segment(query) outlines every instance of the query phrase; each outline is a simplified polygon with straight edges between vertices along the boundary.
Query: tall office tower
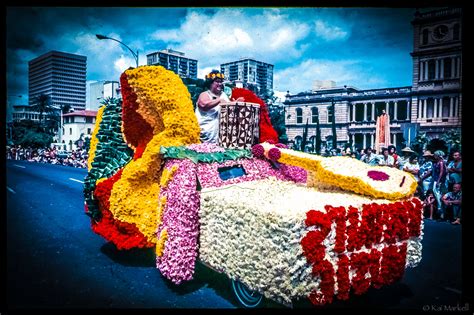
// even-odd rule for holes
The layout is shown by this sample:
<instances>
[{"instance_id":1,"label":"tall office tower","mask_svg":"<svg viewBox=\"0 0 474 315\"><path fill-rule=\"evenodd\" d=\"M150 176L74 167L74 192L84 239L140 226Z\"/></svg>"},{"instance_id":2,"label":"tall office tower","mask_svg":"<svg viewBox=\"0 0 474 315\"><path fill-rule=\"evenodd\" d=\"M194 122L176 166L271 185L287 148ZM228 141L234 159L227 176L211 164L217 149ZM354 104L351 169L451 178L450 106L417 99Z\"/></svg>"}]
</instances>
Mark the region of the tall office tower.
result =
<instances>
[{"instance_id":1,"label":"tall office tower","mask_svg":"<svg viewBox=\"0 0 474 315\"><path fill-rule=\"evenodd\" d=\"M242 58L236 61L225 63L220 65L221 70L229 81L235 82L240 80L244 86L249 87L253 86L259 96L263 96L267 93L273 90L273 65L250 58Z\"/></svg>"},{"instance_id":2,"label":"tall office tower","mask_svg":"<svg viewBox=\"0 0 474 315\"><path fill-rule=\"evenodd\" d=\"M56 51L51 51L28 62L28 76L29 80L28 85L29 105L34 105L36 101L36 97L42 94L50 95L51 100L51 104L58 107L69 105L72 110L84 110L86 105L86 69L87 57L73 54Z\"/></svg>"},{"instance_id":3,"label":"tall office tower","mask_svg":"<svg viewBox=\"0 0 474 315\"><path fill-rule=\"evenodd\" d=\"M174 72L183 78L197 78L197 60L185 57L185 53L177 51L170 49L166 49L153 53L147 55L147 65L161 65L166 68Z\"/></svg>"},{"instance_id":4,"label":"tall office tower","mask_svg":"<svg viewBox=\"0 0 474 315\"><path fill-rule=\"evenodd\" d=\"M86 109L91 110L97 110L101 107L104 100L108 98L121 98L120 87L119 82L115 81L100 81L89 84L89 88L90 88L88 105Z\"/></svg>"}]
</instances>

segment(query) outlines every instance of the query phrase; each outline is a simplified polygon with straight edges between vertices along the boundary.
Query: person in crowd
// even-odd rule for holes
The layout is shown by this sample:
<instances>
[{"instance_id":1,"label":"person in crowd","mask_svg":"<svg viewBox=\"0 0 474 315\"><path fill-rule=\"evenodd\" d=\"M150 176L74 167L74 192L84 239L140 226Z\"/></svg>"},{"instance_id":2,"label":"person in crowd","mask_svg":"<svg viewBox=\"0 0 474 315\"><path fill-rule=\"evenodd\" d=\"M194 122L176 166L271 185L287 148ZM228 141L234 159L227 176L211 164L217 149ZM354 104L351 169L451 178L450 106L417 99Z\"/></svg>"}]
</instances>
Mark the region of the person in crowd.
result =
<instances>
[{"instance_id":1,"label":"person in crowd","mask_svg":"<svg viewBox=\"0 0 474 315\"><path fill-rule=\"evenodd\" d=\"M453 215L453 219L452 224L461 224L461 210L462 198L461 183L455 183L453 186L453 190L443 195L442 200L443 203L446 208L444 212L449 212L449 210L451 210Z\"/></svg>"},{"instance_id":2,"label":"person in crowd","mask_svg":"<svg viewBox=\"0 0 474 315\"><path fill-rule=\"evenodd\" d=\"M406 147L401 150L402 154L403 155L398 158L399 168L403 170L404 164L409 161L409 158L415 153L410 147Z\"/></svg>"},{"instance_id":3,"label":"person in crowd","mask_svg":"<svg viewBox=\"0 0 474 315\"><path fill-rule=\"evenodd\" d=\"M393 167L394 165L394 159L389 153L389 149L387 148L382 148L381 153L382 157L379 160L379 164L377 165Z\"/></svg>"},{"instance_id":4,"label":"person in crowd","mask_svg":"<svg viewBox=\"0 0 474 315\"><path fill-rule=\"evenodd\" d=\"M410 173L414 175L417 181L419 180L419 176L418 176L420 168L420 166L418 162L418 156L415 154L414 154L409 157L408 161L403 164L403 171L405 171Z\"/></svg>"},{"instance_id":5,"label":"person in crowd","mask_svg":"<svg viewBox=\"0 0 474 315\"><path fill-rule=\"evenodd\" d=\"M438 209L440 213L440 219L445 221L445 214L442 207L441 202L441 198L445 190L445 183L447 174L446 169L444 158L445 153L441 150L434 151L434 158L435 160L433 164L432 172L431 177L432 175L432 187L437 203Z\"/></svg>"},{"instance_id":6,"label":"person in crowd","mask_svg":"<svg viewBox=\"0 0 474 315\"><path fill-rule=\"evenodd\" d=\"M220 104L224 102L230 102L229 97L224 92L224 74L215 69L205 76L205 85L207 89L199 95L195 112L201 129L200 138L202 142L208 142L217 143L219 135L219 126ZM240 97L234 101L244 101L243 97Z\"/></svg>"},{"instance_id":7,"label":"person in crowd","mask_svg":"<svg viewBox=\"0 0 474 315\"><path fill-rule=\"evenodd\" d=\"M377 165L378 163L376 158L376 154L374 154L371 147L367 147L364 151L364 152L361 158L359 159L363 162L367 164L373 165Z\"/></svg>"},{"instance_id":8,"label":"person in crowd","mask_svg":"<svg viewBox=\"0 0 474 315\"><path fill-rule=\"evenodd\" d=\"M431 176L433 167L434 155L429 150L425 150L422 157L423 157L423 162L422 162L420 167L418 177L419 177L418 186L422 188L421 189L422 195L425 195L430 188L432 191L432 178Z\"/></svg>"},{"instance_id":9,"label":"person in crowd","mask_svg":"<svg viewBox=\"0 0 474 315\"><path fill-rule=\"evenodd\" d=\"M433 220L436 213L437 212L436 199L435 199L433 191L431 189L427 191L426 196L423 202L423 205L424 213L429 213L429 218L427 219Z\"/></svg>"},{"instance_id":10,"label":"person in crowd","mask_svg":"<svg viewBox=\"0 0 474 315\"><path fill-rule=\"evenodd\" d=\"M452 162L451 160L449 164L448 162L447 171L447 186L449 191L451 191L454 184L459 183L462 181L462 161L461 154L459 150L454 150L452 153Z\"/></svg>"},{"instance_id":11,"label":"person in crowd","mask_svg":"<svg viewBox=\"0 0 474 315\"><path fill-rule=\"evenodd\" d=\"M399 160L399 156L396 151L396 147L393 145L389 145L388 148L389 155L393 158L393 167L399 168L400 167Z\"/></svg>"}]
</instances>

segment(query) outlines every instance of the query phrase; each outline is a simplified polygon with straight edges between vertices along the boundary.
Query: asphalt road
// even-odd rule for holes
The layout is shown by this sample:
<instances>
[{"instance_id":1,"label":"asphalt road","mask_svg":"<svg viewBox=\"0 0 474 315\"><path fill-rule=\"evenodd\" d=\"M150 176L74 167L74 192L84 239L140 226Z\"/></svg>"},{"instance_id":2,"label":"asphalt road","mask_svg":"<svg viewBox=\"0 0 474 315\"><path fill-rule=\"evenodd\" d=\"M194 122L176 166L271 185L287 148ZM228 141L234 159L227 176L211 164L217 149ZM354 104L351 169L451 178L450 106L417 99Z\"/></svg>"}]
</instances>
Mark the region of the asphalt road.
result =
<instances>
[{"instance_id":1,"label":"asphalt road","mask_svg":"<svg viewBox=\"0 0 474 315\"><path fill-rule=\"evenodd\" d=\"M46 308L121 308L219 308L233 308L240 307L233 294L229 280L225 276L198 264L193 281L176 286L162 276L155 266L153 250L118 251L114 246L91 231L89 218L84 214L82 183L87 170L68 167L20 161L6 161L7 188L7 284L6 309L11 310ZM377 289L370 289L365 295L352 297L347 301L336 301L324 309L384 309L430 311L446 310L447 307L462 308L467 306L472 315L472 305L466 303L466 282L463 288L462 251L462 227L444 223L425 221L422 262L418 267L406 270L403 279L393 285ZM273 301L264 300L261 306L265 308L284 308ZM295 301L294 308L313 308L309 301Z\"/></svg>"}]
</instances>

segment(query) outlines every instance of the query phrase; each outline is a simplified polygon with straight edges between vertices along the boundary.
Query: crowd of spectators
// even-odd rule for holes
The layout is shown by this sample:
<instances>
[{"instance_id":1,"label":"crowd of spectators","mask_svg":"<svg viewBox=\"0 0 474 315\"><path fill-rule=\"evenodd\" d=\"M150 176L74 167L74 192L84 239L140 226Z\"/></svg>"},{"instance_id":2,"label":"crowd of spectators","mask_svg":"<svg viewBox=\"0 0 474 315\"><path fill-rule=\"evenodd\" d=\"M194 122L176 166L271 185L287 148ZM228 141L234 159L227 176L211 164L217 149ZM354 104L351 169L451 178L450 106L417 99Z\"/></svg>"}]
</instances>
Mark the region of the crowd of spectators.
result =
<instances>
[{"instance_id":1,"label":"crowd of spectators","mask_svg":"<svg viewBox=\"0 0 474 315\"><path fill-rule=\"evenodd\" d=\"M390 146L381 150L381 154L375 154L370 147L366 148L360 159L362 161L371 165L380 165L398 168L409 173L413 174L418 182L417 190L415 195L423 200L426 219L449 222L456 225L461 224L462 192L461 186L462 178L462 159L460 150L452 150L448 158L443 150L436 150L433 154L430 150L425 150L420 158L409 146L401 150L402 156L398 155L394 146Z\"/></svg>"},{"instance_id":2,"label":"crowd of spectators","mask_svg":"<svg viewBox=\"0 0 474 315\"><path fill-rule=\"evenodd\" d=\"M81 149L69 151L60 151L55 148L36 149L28 147L23 147L20 145L16 145L12 146L7 146L6 155L7 153L7 159L16 160L23 160L33 162L45 163L69 166L80 168L87 168L88 153L86 149Z\"/></svg>"},{"instance_id":3,"label":"crowd of spectators","mask_svg":"<svg viewBox=\"0 0 474 315\"><path fill-rule=\"evenodd\" d=\"M349 156L360 160L368 164L394 167L413 174L418 181L418 186L415 195L424 201L425 218L440 221L449 221L456 225L461 224L462 191L461 187L462 177L462 161L461 152L454 149L446 159L444 151L438 150L433 153L426 149L420 158L411 148L407 147L401 150L402 156L398 155L394 146L382 148L381 154L377 154L369 147L363 150L356 150L352 152L350 148L323 151L322 156ZM83 168L87 168L88 152L84 149L68 151L59 151L55 148L37 149L16 146L7 147L7 159L16 160L25 160L32 162L48 163Z\"/></svg>"}]
</instances>

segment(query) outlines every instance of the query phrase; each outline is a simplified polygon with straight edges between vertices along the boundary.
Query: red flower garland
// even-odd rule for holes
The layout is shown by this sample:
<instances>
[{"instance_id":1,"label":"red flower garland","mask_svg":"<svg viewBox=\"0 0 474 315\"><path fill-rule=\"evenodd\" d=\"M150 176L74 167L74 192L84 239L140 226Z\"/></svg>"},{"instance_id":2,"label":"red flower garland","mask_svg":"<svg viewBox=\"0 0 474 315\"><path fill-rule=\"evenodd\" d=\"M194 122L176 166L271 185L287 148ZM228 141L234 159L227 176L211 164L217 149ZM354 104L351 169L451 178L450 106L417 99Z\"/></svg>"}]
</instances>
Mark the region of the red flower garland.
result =
<instances>
[{"instance_id":1,"label":"red flower garland","mask_svg":"<svg viewBox=\"0 0 474 315\"><path fill-rule=\"evenodd\" d=\"M119 250L135 248L154 247L153 243L148 242L144 235L139 231L137 227L133 224L115 219L110 211L110 203L109 203L111 191L114 183L120 179L123 169L121 169L113 176L97 184L94 193L94 197L98 199L99 207L103 216L98 222L92 221L91 226L93 231L107 240L115 244Z\"/></svg>"},{"instance_id":2,"label":"red flower garland","mask_svg":"<svg viewBox=\"0 0 474 315\"><path fill-rule=\"evenodd\" d=\"M399 279L403 276L405 269L406 256L407 244L405 243L400 246L392 245L385 247L382 251L382 259L381 266L380 275L383 284L389 284Z\"/></svg>"},{"instance_id":3,"label":"red flower garland","mask_svg":"<svg viewBox=\"0 0 474 315\"><path fill-rule=\"evenodd\" d=\"M149 124L137 111L138 108L137 97L128 83L126 72L123 72L120 78L122 98L123 98L122 115L123 132L127 143L135 147L135 151L134 160L140 158L147 144L153 138L153 129Z\"/></svg>"},{"instance_id":4,"label":"red flower garland","mask_svg":"<svg viewBox=\"0 0 474 315\"><path fill-rule=\"evenodd\" d=\"M356 249L360 249L360 246L358 244L358 240L359 218L359 211L356 207L349 206L349 210L347 216L347 220L349 221L349 225L347 227L347 250L349 251L353 251Z\"/></svg>"},{"instance_id":5,"label":"red flower garland","mask_svg":"<svg viewBox=\"0 0 474 315\"><path fill-rule=\"evenodd\" d=\"M273 143L278 143L278 135L273 127L268 113L268 109L266 105L262 99L261 99L251 91L247 89L243 88L233 88L231 98L236 99L240 97L244 98L245 102L258 103L260 106L259 125L260 129L259 142L268 142L273 141Z\"/></svg>"},{"instance_id":6,"label":"red flower garland","mask_svg":"<svg viewBox=\"0 0 474 315\"><path fill-rule=\"evenodd\" d=\"M369 270L370 266L370 257L368 253L364 252L356 253L351 255L351 270L355 270L356 272L351 281L352 287L354 290L354 294L358 295L362 294L367 291L370 286L370 278L364 277Z\"/></svg>"},{"instance_id":7,"label":"red flower garland","mask_svg":"<svg viewBox=\"0 0 474 315\"><path fill-rule=\"evenodd\" d=\"M408 202L404 203L406 207L408 214L409 219L408 226L408 233L409 237L416 237L420 236L421 232L421 223L423 215L423 209L422 202L417 198L412 198L411 201L413 202Z\"/></svg>"},{"instance_id":8,"label":"red flower garland","mask_svg":"<svg viewBox=\"0 0 474 315\"><path fill-rule=\"evenodd\" d=\"M370 263L369 271L371 275L371 282L373 287L376 288L380 288L383 284L384 283L382 278L380 275L380 266L381 252L375 249L372 249L369 257Z\"/></svg>"},{"instance_id":9,"label":"red flower garland","mask_svg":"<svg viewBox=\"0 0 474 315\"><path fill-rule=\"evenodd\" d=\"M337 273L337 279L338 287L337 298L340 300L347 300L349 297L350 290L349 267L349 259L347 255L341 255L339 257Z\"/></svg>"},{"instance_id":10,"label":"red flower garland","mask_svg":"<svg viewBox=\"0 0 474 315\"><path fill-rule=\"evenodd\" d=\"M334 250L337 253L342 253L346 250L345 246L346 238L346 211L343 206L337 207L333 207L328 205L324 207L332 220L336 222L336 234Z\"/></svg>"},{"instance_id":11,"label":"red flower garland","mask_svg":"<svg viewBox=\"0 0 474 315\"><path fill-rule=\"evenodd\" d=\"M343 300L349 298L350 288L354 289L354 294L361 294L367 291L370 287L379 288L383 285L389 284L402 277L405 270L408 237L419 236L421 232L422 204L417 198L409 200L387 204L363 204L360 219L359 216L359 209L349 206L347 213L344 207L325 206L326 214L320 211L312 210L307 212L305 222L306 226L316 226L315 230L309 231L301 241L303 252L308 261L312 266L312 276L321 278L319 289L312 291L308 297L314 305L323 305L331 302L335 293L335 278L337 282L337 298ZM333 251L339 254L337 261L337 273L331 262L325 259L327 249L323 243L330 231L333 222L335 222L336 233ZM346 250L350 252L361 249L364 244L371 252L360 252L345 254ZM372 246L383 242L388 244L380 251ZM350 279L349 270L355 271L354 276ZM366 278L367 273L371 276ZM346 229L347 220L349 224Z\"/></svg>"}]
</instances>

